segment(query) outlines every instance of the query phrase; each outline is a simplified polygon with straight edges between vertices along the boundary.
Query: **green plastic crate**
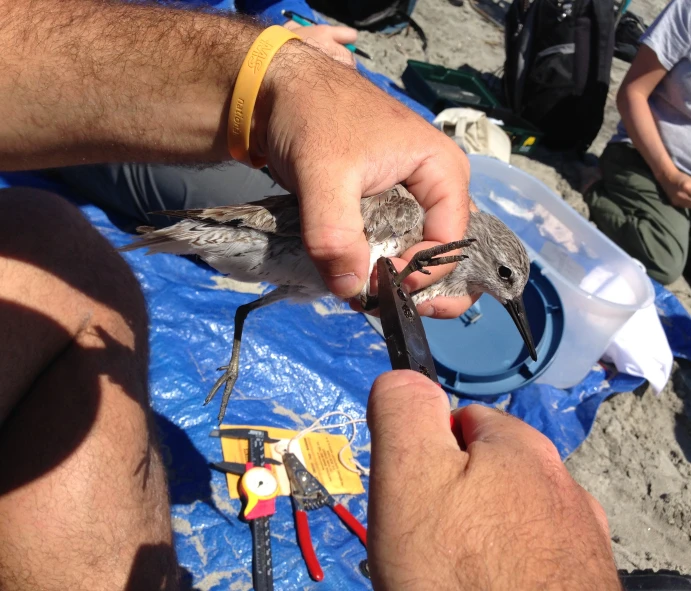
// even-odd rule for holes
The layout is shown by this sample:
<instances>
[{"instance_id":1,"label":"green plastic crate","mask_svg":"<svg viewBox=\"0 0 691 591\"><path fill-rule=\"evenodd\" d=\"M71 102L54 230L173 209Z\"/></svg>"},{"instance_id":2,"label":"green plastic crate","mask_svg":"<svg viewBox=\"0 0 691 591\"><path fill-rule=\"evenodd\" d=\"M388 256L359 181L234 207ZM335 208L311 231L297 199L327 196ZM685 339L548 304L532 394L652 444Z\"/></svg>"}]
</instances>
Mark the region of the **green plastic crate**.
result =
<instances>
[{"instance_id":1,"label":"green plastic crate","mask_svg":"<svg viewBox=\"0 0 691 591\"><path fill-rule=\"evenodd\" d=\"M436 114L447 108L458 107L468 107L487 112L499 106L499 102L477 75L415 60L408 60L406 69L401 78L406 88L412 97Z\"/></svg>"},{"instance_id":2,"label":"green plastic crate","mask_svg":"<svg viewBox=\"0 0 691 591\"><path fill-rule=\"evenodd\" d=\"M511 139L513 153L529 155L539 143L544 134L529 122L514 114L503 106L483 82L478 72L466 67L454 70L442 66L408 59L407 67L402 76L403 83L412 97L436 114L448 108L461 107L471 108L485 112L490 117L503 121L503 129Z\"/></svg>"},{"instance_id":3,"label":"green plastic crate","mask_svg":"<svg viewBox=\"0 0 691 591\"><path fill-rule=\"evenodd\" d=\"M539 129L529 122L522 118L503 108L497 108L488 112L488 117L494 118L503 122L502 128L511 139L512 148L512 152L524 155L529 155L536 148L544 134Z\"/></svg>"}]
</instances>

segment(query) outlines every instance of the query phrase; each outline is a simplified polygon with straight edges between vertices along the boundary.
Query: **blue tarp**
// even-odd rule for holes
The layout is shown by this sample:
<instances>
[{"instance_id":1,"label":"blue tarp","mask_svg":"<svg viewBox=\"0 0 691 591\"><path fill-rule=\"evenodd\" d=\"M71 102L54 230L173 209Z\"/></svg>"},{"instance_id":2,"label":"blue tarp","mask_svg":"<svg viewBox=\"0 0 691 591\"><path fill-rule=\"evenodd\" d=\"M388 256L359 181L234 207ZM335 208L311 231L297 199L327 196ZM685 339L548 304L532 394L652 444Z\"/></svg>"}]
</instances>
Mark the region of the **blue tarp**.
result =
<instances>
[{"instance_id":1,"label":"blue tarp","mask_svg":"<svg viewBox=\"0 0 691 591\"><path fill-rule=\"evenodd\" d=\"M219 440L207 436L216 423L218 401L202 408L202 402L218 375L216 368L228 361L232 343L233 314L237 306L257 298L256 294L228 291L216 272L191 260L165 255L145 257L141 251L125 255L141 283L148 303L151 323L150 389L169 477L176 548L190 588L208 591L251 588L251 539L248 527L237 519L241 503L229 499L224 476L209 470L208 463L222 459ZM390 368L385 345L365 319L334 300L325 300L309 305L277 304L251 314L245 328L240 377L225 422L296 428L306 427L316 416L338 409L363 417L371 384L378 375ZM292 511L288 498L278 498L276 515L271 520L276 589L368 589L370 585L357 568L366 555L360 543L327 508L310 514L313 540L326 577L321 584L310 581L296 541ZM606 376L604 369L597 369L579 386L566 391L536 384L484 404L505 404L508 411L530 423L551 438L565 458L587 438L602 400L614 393L631 391L643 383L641 379L623 375ZM675 356L691 359L691 319L674 295L656 284L656 303ZM80 205L85 215L116 247L130 242L131 236L118 229L118 220L92 205ZM366 496L340 499L359 520L366 524ZM369 436L363 428L354 444L355 454L366 466L369 460ZM36 176L5 175L6 184L45 186ZM392 83L376 75L373 80L390 91ZM294 10L306 10L301 2L288 2ZM417 110L429 119L431 114L418 106ZM472 401L460 400L461 407Z\"/></svg>"}]
</instances>

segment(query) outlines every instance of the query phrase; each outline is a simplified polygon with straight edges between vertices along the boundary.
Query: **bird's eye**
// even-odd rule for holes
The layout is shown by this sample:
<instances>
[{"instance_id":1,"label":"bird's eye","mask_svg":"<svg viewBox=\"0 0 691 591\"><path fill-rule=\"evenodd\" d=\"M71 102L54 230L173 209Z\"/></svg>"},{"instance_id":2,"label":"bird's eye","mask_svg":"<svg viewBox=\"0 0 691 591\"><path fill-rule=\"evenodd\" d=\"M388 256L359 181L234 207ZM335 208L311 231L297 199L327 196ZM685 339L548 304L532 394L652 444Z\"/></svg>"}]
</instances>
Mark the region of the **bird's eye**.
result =
<instances>
[{"instance_id":1,"label":"bird's eye","mask_svg":"<svg viewBox=\"0 0 691 591\"><path fill-rule=\"evenodd\" d=\"M498 273L500 277L504 280L507 280L511 278L512 273L511 269L503 265L498 268Z\"/></svg>"}]
</instances>

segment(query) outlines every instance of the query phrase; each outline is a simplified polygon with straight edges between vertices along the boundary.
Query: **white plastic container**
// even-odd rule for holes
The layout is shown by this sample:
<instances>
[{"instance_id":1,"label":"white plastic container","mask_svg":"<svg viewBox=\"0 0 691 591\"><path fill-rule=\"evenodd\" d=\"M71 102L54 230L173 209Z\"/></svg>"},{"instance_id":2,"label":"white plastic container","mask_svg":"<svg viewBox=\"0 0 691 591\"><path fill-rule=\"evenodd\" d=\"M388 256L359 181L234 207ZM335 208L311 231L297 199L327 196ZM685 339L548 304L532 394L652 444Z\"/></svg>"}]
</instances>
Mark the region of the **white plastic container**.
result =
<instances>
[{"instance_id":1,"label":"white plastic container","mask_svg":"<svg viewBox=\"0 0 691 591\"><path fill-rule=\"evenodd\" d=\"M469 155L471 166L470 194L479 208L500 217L522 240L532 260L537 260L561 297L565 315L564 335L551 366L537 381L561 388L572 387L581 381L598 361L617 332L636 311L651 305L654 299L654 289L642 266L616 245L539 180L514 167L487 156Z\"/></svg>"}]
</instances>

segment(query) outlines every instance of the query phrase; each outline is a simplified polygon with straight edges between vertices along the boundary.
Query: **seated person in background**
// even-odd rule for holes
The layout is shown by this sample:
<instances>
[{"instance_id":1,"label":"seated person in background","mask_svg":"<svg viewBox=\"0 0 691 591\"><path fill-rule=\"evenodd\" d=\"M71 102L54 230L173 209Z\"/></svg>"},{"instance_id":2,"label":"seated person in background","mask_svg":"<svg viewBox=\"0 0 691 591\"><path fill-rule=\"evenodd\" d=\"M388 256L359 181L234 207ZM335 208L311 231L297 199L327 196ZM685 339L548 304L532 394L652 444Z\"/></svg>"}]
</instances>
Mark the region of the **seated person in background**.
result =
<instances>
[{"instance_id":1,"label":"seated person in background","mask_svg":"<svg viewBox=\"0 0 691 591\"><path fill-rule=\"evenodd\" d=\"M600 157L601 178L584 197L590 208L591 218L598 228L632 256L644 264L652 278L664 284L674 282L684 271L688 256L691 200L691 72L691 0L672 0L642 37L639 51L619 90L617 104L622 120L615 135Z\"/></svg>"},{"instance_id":2,"label":"seated person in background","mask_svg":"<svg viewBox=\"0 0 691 591\"><path fill-rule=\"evenodd\" d=\"M258 200L268 196L286 194L285 190L273 180L266 169L256 170L234 162L229 162L212 167L198 168L175 166L164 164L120 163L71 166L48 171L49 176L66 184L75 193L87 201L107 210L113 211L142 223L158 227L168 225L173 222L172 218L149 214L156 211L194 209L223 205L234 205ZM340 62L355 67L354 55L343 45L357 41L357 30L343 26L318 25L305 27L289 20L283 26L297 33L304 41L313 45Z\"/></svg>"}]
</instances>

